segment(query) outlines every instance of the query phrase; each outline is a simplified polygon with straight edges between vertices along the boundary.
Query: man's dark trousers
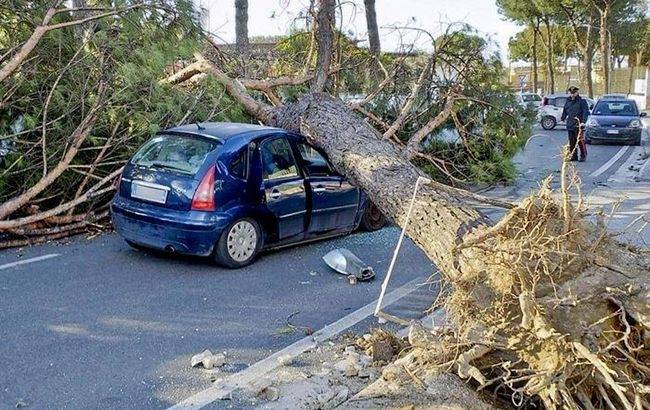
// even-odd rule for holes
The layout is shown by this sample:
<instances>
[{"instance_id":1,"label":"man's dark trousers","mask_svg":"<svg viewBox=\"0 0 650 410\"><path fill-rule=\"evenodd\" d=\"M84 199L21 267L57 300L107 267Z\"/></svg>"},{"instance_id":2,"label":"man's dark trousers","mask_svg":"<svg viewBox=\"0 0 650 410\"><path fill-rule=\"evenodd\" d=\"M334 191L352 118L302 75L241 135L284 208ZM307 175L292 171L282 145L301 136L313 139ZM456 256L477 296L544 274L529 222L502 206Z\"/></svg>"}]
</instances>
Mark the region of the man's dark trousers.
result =
<instances>
[{"instance_id":1,"label":"man's dark trousers","mask_svg":"<svg viewBox=\"0 0 650 410\"><path fill-rule=\"evenodd\" d=\"M584 159L587 155L582 144L578 143L579 129L568 129L569 148L572 161L578 161L578 149L580 152L580 157Z\"/></svg>"}]
</instances>

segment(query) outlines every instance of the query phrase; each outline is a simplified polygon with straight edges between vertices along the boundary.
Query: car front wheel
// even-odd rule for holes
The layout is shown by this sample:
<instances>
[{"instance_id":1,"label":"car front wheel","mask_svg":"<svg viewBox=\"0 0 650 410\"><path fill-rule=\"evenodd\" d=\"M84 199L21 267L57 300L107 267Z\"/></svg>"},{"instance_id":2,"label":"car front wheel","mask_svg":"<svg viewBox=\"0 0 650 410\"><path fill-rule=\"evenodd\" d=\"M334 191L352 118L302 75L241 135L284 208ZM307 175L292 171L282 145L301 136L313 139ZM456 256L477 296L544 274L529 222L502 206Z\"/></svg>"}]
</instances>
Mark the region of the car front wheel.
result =
<instances>
[{"instance_id":1,"label":"car front wheel","mask_svg":"<svg viewBox=\"0 0 650 410\"><path fill-rule=\"evenodd\" d=\"M386 225L387 221L385 217L374 203L368 202L361 219L360 226L361 229L367 231L374 231L378 230L382 228Z\"/></svg>"},{"instance_id":2,"label":"car front wheel","mask_svg":"<svg viewBox=\"0 0 650 410\"><path fill-rule=\"evenodd\" d=\"M250 218L243 218L235 221L228 226L223 232L217 243L214 255L215 261L220 265L229 268L239 268L250 264L255 258L259 252L262 242L262 232L260 226L256 221Z\"/></svg>"},{"instance_id":3,"label":"car front wheel","mask_svg":"<svg viewBox=\"0 0 650 410\"><path fill-rule=\"evenodd\" d=\"M555 118L551 116L547 116L542 119L541 124L542 128L546 130L551 130L555 128L556 124L557 123Z\"/></svg>"}]
</instances>

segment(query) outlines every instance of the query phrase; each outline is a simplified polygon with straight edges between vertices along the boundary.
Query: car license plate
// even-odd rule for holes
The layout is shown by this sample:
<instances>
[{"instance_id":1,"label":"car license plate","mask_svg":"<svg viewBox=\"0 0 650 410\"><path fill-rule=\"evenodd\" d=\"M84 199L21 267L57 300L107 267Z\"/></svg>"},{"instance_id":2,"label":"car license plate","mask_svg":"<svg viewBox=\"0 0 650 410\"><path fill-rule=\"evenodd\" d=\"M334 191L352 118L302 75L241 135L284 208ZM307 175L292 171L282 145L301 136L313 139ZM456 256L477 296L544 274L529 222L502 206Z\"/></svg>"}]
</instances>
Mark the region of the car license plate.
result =
<instances>
[{"instance_id":1,"label":"car license plate","mask_svg":"<svg viewBox=\"0 0 650 410\"><path fill-rule=\"evenodd\" d=\"M162 204L166 203L166 199L169 188L164 186L160 185L137 181L133 181L131 185L131 197L148 201Z\"/></svg>"},{"instance_id":2,"label":"car license plate","mask_svg":"<svg viewBox=\"0 0 650 410\"><path fill-rule=\"evenodd\" d=\"M619 130L607 130L606 133L609 134L619 134Z\"/></svg>"}]
</instances>

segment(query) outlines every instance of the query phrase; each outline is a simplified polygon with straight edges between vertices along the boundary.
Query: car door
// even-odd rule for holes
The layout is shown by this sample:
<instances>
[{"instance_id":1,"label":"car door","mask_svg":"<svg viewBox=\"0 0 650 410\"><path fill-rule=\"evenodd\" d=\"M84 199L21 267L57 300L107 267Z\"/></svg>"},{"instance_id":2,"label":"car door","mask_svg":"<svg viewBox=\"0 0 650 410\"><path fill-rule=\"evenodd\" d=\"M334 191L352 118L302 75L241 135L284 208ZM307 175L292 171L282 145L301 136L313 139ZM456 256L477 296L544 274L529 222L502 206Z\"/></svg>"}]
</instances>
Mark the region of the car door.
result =
<instances>
[{"instance_id":1,"label":"car door","mask_svg":"<svg viewBox=\"0 0 650 410\"><path fill-rule=\"evenodd\" d=\"M276 217L278 241L293 240L300 240L304 236L305 230L307 206L307 199L304 178L299 169L297 162L290 144L284 136L272 136L262 141L260 145L260 154L262 169L262 181L267 209Z\"/></svg>"},{"instance_id":2,"label":"car door","mask_svg":"<svg viewBox=\"0 0 650 410\"><path fill-rule=\"evenodd\" d=\"M308 234L317 235L332 232L350 230L354 224L359 204L359 189L352 185L342 176L336 173L321 153L304 141L297 141L296 145L306 176L306 184L309 188L308 192L311 200L311 211L309 217Z\"/></svg>"}]
</instances>

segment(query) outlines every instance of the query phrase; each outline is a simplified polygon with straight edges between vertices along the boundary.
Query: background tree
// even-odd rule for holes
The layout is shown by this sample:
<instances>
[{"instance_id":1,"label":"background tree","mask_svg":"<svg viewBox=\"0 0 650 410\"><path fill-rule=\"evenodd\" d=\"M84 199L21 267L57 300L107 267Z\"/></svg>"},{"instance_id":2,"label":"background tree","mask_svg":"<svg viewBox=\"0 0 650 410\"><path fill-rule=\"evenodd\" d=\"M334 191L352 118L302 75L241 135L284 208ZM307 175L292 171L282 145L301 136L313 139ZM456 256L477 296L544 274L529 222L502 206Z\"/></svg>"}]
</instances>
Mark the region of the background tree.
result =
<instances>
[{"instance_id":1,"label":"background tree","mask_svg":"<svg viewBox=\"0 0 650 410\"><path fill-rule=\"evenodd\" d=\"M235 0L235 22L236 44L237 49L239 53L245 56L248 55L249 49L248 24L248 0Z\"/></svg>"},{"instance_id":2,"label":"background tree","mask_svg":"<svg viewBox=\"0 0 650 410\"><path fill-rule=\"evenodd\" d=\"M538 43L541 21L541 14L536 6L533 2L525 2L514 0L497 0L497 5L500 13L510 20L523 25L530 30L530 59L532 66L532 75L533 91L536 91L538 83Z\"/></svg>"},{"instance_id":3,"label":"background tree","mask_svg":"<svg viewBox=\"0 0 650 410\"><path fill-rule=\"evenodd\" d=\"M381 49L375 5L375 0L364 0L365 12L369 45L370 52L374 60L372 63L371 79L375 79L379 78L380 71L379 68L379 62Z\"/></svg>"}]
</instances>

